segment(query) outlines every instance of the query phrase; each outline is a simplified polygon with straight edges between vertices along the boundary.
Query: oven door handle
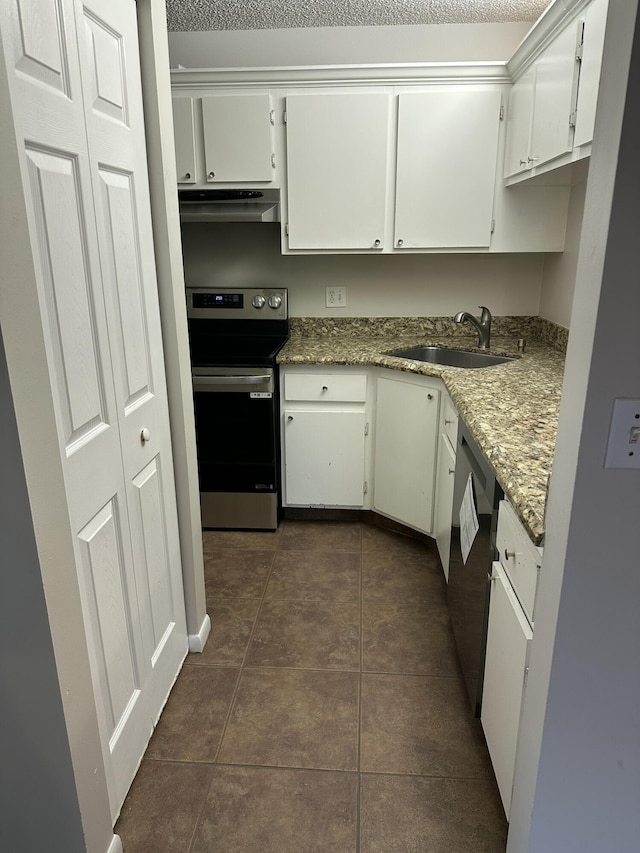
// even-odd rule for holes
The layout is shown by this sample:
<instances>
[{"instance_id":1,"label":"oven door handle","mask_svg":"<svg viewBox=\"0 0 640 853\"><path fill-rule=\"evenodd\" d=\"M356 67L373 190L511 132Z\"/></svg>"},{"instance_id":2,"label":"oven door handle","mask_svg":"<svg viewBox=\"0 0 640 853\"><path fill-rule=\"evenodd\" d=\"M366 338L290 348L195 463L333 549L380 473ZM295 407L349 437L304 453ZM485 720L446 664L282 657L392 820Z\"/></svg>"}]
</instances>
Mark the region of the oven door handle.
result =
<instances>
[{"instance_id":1,"label":"oven door handle","mask_svg":"<svg viewBox=\"0 0 640 853\"><path fill-rule=\"evenodd\" d=\"M258 375L194 375L192 378L194 391L207 392L223 391L228 392L236 390L241 391L247 391L246 386L265 386L265 390L271 392L272 390L272 376L269 374L260 374Z\"/></svg>"}]
</instances>

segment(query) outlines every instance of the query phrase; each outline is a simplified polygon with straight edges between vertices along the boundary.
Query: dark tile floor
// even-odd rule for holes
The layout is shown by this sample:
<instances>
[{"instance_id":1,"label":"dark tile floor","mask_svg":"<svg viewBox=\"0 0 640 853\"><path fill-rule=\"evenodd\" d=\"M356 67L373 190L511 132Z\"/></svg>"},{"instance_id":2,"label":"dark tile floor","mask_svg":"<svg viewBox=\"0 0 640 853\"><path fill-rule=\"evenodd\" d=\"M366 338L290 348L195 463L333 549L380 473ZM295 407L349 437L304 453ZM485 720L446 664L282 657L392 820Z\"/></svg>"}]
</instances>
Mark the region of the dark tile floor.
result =
<instances>
[{"instance_id":1,"label":"dark tile floor","mask_svg":"<svg viewBox=\"0 0 640 853\"><path fill-rule=\"evenodd\" d=\"M436 549L394 533L359 523L284 521L276 533L204 532L207 601L213 629L204 654L188 656L115 827L127 853L449 853L504 853L506 824L479 724L471 715L458 666L445 601L445 585Z\"/></svg>"}]
</instances>

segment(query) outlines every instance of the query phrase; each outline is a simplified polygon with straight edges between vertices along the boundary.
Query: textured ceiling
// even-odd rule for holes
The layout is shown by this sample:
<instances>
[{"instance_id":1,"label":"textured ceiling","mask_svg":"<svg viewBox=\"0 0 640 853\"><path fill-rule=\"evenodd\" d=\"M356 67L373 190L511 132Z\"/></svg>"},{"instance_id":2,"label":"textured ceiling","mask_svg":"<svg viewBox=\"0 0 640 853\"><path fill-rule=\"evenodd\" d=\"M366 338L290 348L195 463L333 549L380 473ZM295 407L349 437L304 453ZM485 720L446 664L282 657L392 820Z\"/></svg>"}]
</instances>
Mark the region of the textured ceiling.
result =
<instances>
[{"instance_id":1,"label":"textured ceiling","mask_svg":"<svg viewBox=\"0 0 640 853\"><path fill-rule=\"evenodd\" d=\"M548 4L548 0L311 0L202 0L166 0L169 31L181 32L192 31L274 29L300 27L370 26L535 21Z\"/></svg>"}]
</instances>

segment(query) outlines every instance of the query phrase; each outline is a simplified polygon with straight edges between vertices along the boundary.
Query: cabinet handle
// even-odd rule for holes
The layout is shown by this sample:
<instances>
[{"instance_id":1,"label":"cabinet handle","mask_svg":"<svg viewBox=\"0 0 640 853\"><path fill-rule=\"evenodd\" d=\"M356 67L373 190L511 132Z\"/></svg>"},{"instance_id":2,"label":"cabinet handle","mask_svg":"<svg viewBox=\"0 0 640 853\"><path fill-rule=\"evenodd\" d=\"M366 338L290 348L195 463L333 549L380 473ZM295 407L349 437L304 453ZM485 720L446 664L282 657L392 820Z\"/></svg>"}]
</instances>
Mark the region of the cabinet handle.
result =
<instances>
[{"instance_id":1,"label":"cabinet handle","mask_svg":"<svg viewBox=\"0 0 640 853\"><path fill-rule=\"evenodd\" d=\"M453 469L449 468L448 471L449 474L451 475L455 474L455 469Z\"/></svg>"},{"instance_id":2,"label":"cabinet handle","mask_svg":"<svg viewBox=\"0 0 640 853\"><path fill-rule=\"evenodd\" d=\"M445 419L444 421L445 425L452 424L455 422L451 419Z\"/></svg>"},{"instance_id":3,"label":"cabinet handle","mask_svg":"<svg viewBox=\"0 0 640 853\"><path fill-rule=\"evenodd\" d=\"M511 552L507 549L505 549L505 558L507 561L512 558L516 558L518 552L512 551Z\"/></svg>"},{"instance_id":4,"label":"cabinet handle","mask_svg":"<svg viewBox=\"0 0 640 853\"><path fill-rule=\"evenodd\" d=\"M293 421L293 416L289 415L288 417L287 415L287 421L289 422Z\"/></svg>"},{"instance_id":5,"label":"cabinet handle","mask_svg":"<svg viewBox=\"0 0 640 853\"><path fill-rule=\"evenodd\" d=\"M188 172L186 173L185 174L185 179L187 179L187 180L191 178L191 174Z\"/></svg>"},{"instance_id":6,"label":"cabinet handle","mask_svg":"<svg viewBox=\"0 0 640 853\"><path fill-rule=\"evenodd\" d=\"M520 163L521 166L526 166L527 164L527 160L520 159L519 163Z\"/></svg>"},{"instance_id":7,"label":"cabinet handle","mask_svg":"<svg viewBox=\"0 0 640 853\"><path fill-rule=\"evenodd\" d=\"M427 399L430 400L434 399L433 398L433 394L429 393L427 395Z\"/></svg>"},{"instance_id":8,"label":"cabinet handle","mask_svg":"<svg viewBox=\"0 0 640 853\"><path fill-rule=\"evenodd\" d=\"M210 171L208 174L209 179L210 178L214 178L215 177L215 173L214 171Z\"/></svg>"},{"instance_id":9,"label":"cabinet handle","mask_svg":"<svg viewBox=\"0 0 640 853\"><path fill-rule=\"evenodd\" d=\"M403 239L398 239L397 241L397 245L400 246L404 245L403 244Z\"/></svg>"},{"instance_id":10,"label":"cabinet handle","mask_svg":"<svg viewBox=\"0 0 640 853\"><path fill-rule=\"evenodd\" d=\"M535 163L540 158L536 157L532 157L530 155L527 159L528 163Z\"/></svg>"},{"instance_id":11,"label":"cabinet handle","mask_svg":"<svg viewBox=\"0 0 640 853\"><path fill-rule=\"evenodd\" d=\"M374 242L374 246L376 247L379 247L381 243L380 239L376 239Z\"/></svg>"},{"instance_id":12,"label":"cabinet handle","mask_svg":"<svg viewBox=\"0 0 640 853\"><path fill-rule=\"evenodd\" d=\"M329 391L328 390L328 386L324 385L322 387L322 391L325 392Z\"/></svg>"},{"instance_id":13,"label":"cabinet handle","mask_svg":"<svg viewBox=\"0 0 640 853\"><path fill-rule=\"evenodd\" d=\"M151 437L151 435L149 429L145 427L141 430L140 437L141 442L143 445L149 441Z\"/></svg>"}]
</instances>

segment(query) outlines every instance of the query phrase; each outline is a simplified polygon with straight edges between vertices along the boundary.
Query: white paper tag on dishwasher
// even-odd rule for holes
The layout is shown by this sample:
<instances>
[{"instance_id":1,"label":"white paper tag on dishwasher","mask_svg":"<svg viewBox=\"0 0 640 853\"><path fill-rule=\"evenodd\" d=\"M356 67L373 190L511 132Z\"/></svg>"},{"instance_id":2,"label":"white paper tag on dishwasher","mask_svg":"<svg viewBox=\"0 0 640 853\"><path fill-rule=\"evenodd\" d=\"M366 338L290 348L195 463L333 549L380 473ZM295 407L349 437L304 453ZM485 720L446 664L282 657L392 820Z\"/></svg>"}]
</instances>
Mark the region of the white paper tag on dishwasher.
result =
<instances>
[{"instance_id":1,"label":"white paper tag on dishwasher","mask_svg":"<svg viewBox=\"0 0 640 853\"><path fill-rule=\"evenodd\" d=\"M471 549L479 528L478 521L474 499L473 484L473 474L470 473L466 485L460 509L460 541L463 563L466 564Z\"/></svg>"},{"instance_id":2,"label":"white paper tag on dishwasher","mask_svg":"<svg viewBox=\"0 0 640 853\"><path fill-rule=\"evenodd\" d=\"M250 398L259 399L271 399L273 395L272 392L250 392Z\"/></svg>"}]
</instances>

